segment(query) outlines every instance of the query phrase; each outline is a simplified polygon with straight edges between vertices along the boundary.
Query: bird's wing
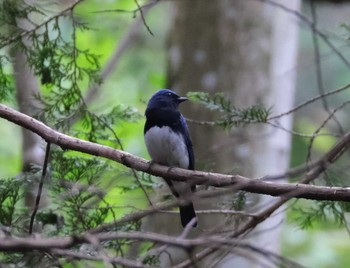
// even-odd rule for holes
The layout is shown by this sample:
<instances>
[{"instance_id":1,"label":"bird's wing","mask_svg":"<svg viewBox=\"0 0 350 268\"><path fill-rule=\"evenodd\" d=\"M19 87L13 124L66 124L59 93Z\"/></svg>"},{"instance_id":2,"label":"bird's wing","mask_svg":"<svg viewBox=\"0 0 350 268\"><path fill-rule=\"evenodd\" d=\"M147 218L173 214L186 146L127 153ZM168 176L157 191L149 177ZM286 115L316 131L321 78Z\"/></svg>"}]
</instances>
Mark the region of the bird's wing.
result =
<instances>
[{"instance_id":1,"label":"bird's wing","mask_svg":"<svg viewBox=\"0 0 350 268\"><path fill-rule=\"evenodd\" d=\"M189 165L188 169L193 170L194 170L194 156L193 147L187 124L185 119L181 114L180 116L180 121L182 130L181 133L183 135L187 149L189 158Z\"/></svg>"}]
</instances>

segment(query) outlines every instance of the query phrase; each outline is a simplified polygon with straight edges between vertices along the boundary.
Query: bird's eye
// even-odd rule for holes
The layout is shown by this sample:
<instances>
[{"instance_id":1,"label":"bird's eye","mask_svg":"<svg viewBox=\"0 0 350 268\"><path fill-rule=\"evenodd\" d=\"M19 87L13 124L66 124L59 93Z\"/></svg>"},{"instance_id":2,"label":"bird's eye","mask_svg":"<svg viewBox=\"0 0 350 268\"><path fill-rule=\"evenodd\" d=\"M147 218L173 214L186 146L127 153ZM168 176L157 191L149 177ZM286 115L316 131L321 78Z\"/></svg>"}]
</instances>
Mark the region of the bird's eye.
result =
<instances>
[{"instance_id":1,"label":"bird's eye","mask_svg":"<svg viewBox=\"0 0 350 268\"><path fill-rule=\"evenodd\" d=\"M167 93L168 96L171 96L174 95L170 92Z\"/></svg>"}]
</instances>

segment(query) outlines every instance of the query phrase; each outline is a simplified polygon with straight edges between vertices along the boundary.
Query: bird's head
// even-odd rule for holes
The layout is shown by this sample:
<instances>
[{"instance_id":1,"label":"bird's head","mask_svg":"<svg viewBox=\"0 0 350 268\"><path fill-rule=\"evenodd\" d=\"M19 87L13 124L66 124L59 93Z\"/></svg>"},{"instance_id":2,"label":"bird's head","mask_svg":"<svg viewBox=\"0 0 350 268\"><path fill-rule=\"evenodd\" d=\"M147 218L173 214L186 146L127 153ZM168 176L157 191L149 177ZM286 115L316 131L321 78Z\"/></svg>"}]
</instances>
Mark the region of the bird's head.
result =
<instances>
[{"instance_id":1,"label":"bird's head","mask_svg":"<svg viewBox=\"0 0 350 268\"><path fill-rule=\"evenodd\" d=\"M177 109L179 105L179 104L187 100L187 98L178 96L176 93L170 90L166 89L162 89L162 90L157 91L151 98L148 103L147 109L151 109L170 108Z\"/></svg>"}]
</instances>

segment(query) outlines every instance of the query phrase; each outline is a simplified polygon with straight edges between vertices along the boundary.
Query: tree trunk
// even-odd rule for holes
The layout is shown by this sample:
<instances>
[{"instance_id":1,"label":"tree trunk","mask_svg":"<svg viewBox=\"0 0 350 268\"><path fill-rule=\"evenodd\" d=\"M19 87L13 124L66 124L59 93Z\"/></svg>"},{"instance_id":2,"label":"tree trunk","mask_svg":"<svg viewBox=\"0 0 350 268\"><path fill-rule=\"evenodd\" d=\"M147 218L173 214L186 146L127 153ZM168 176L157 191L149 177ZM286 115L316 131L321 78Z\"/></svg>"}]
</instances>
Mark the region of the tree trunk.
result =
<instances>
[{"instance_id":1,"label":"tree trunk","mask_svg":"<svg viewBox=\"0 0 350 268\"><path fill-rule=\"evenodd\" d=\"M169 35L169 54L168 87L183 95L189 91L223 92L239 109L258 104L273 108L272 114L277 114L290 109L293 105L295 76L293 70L295 66L297 42L297 19L279 8L257 1L219 0L221 1L208 1L204 4L200 1L174 1L175 14L173 27ZM197 163L196 168L222 172L237 173L254 178L285 171L288 167L290 150L290 137L286 132L263 125L257 125L233 129L230 133L208 126L191 124L190 129L194 145ZM278 253L280 226L284 214L280 213L262 224L255 233L250 235L253 244ZM253 253L249 252L240 257L230 252L221 252L206 261L205 267L214 264L218 267L251 267L264 260L257 260ZM195 204L196 209L213 209L232 208L233 199L232 194L204 200ZM186 117L198 120L214 120L217 115L199 105L187 104L183 111ZM216 228L225 222L225 216L199 214L199 229ZM271 198L260 198L254 195L248 197L249 212L253 212L267 202L271 202ZM300 0L284 1L280 0L281 4L298 11ZM285 117L279 123L285 128L290 129L292 117ZM170 257L164 255L161 260L163 268L171 263ZM181 260L173 255L172 262ZM169 217L167 221L174 221Z\"/></svg>"},{"instance_id":2,"label":"tree trunk","mask_svg":"<svg viewBox=\"0 0 350 268\"><path fill-rule=\"evenodd\" d=\"M42 104L36 97L39 93L39 84L32 70L27 63L27 58L24 52L20 50L16 50L12 53L13 61L13 66L16 88L16 93L17 103L20 111L30 116L35 116L42 108ZM43 139L39 136L31 131L22 128L22 172L28 172L31 170L33 165L43 166L45 152L43 146ZM31 209L34 207L37 191L37 184L34 179L33 184L25 189L25 205ZM29 30L34 27L34 26L24 19L16 19L16 22L19 28ZM25 39L23 41L25 45L30 46L30 42ZM46 199L42 198L43 204Z\"/></svg>"}]
</instances>

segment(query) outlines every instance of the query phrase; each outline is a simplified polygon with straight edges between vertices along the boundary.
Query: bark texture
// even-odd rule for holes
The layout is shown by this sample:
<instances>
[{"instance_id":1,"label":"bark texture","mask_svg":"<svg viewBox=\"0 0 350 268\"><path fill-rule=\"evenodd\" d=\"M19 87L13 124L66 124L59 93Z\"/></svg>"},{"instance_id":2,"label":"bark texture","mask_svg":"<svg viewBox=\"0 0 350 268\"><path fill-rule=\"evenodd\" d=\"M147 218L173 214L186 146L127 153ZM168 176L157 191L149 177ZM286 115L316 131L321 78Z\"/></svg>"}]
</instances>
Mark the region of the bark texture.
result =
<instances>
[{"instance_id":1,"label":"bark texture","mask_svg":"<svg viewBox=\"0 0 350 268\"><path fill-rule=\"evenodd\" d=\"M239 108L245 108L260 103L266 107L273 107L273 113L277 114L292 107L294 90L294 74L292 70L295 66L297 39L297 20L283 10L258 1L219 0L221 1L209 1L204 4L200 1L174 1L174 23L169 35L169 54L168 87L183 95L190 91L223 92ZM191 124L190 128L194 145L198 168L221 172L237 173L251 177L258 177L283 171L287 169L289 161L290 137L282 131L262 125L236 128L227 133L215 128ZM216 267L253 267L263 260L257 260L249 253L238 252L234 254L223 251L205 261L207 265L216 265ZM273 221L267 221L263 228L273 230L257 237L262 228L250 235L252 242L259 246L269 245L268 249L278 253L279 222L283 220L283 213L278 217L273 217ZM195 204L197 209L233 209L233 196L223 196L204 200ZM188 104L184 110L185 116L198 120L215 120L218 115L198 105ZM218 214L199 217L199 226L205 229L217 228L228 219ZM272 200L249 195L247 206L249 212L256 211L258 206ZM299 0L278 2L298 11L300 4ZM291 127L291 117L280 122L286 129ZM240 221L234 218L230 220L232 229ZM164 255L163 265L169 265L171 260Z\"/></svg>"},{"instance_id":2,"label":"bark texture","mask_svg":"<svg viewBox=\"0 0 350 268\"><path fill-rule=\"evenodd\" d=\"M12 54L14 75L15 79L17 103L20 111L30 116L34 116L39 112L42 107L42 105L37 98L40 90L38 81L34 74L32 69L29 66L27 62L27 57L23 51L16 49ZM32 169L33 165L42 166L44 160L45 152L43 148L43 141L41 137L34 133L26 129L22 128L22 172L28 172ZM25 190L25 205L29 208L33 208L35 202L37 191L37 186L36 179L32 178L34 183ZM34 26L27 21L28 20L16 19L19 28L29 30ZM30 46L30 42L26 39L22 41L25 45ZM42 198L42 205L47 201L46 197ZM34 4L32 0L30 4Z\"/></svg>"}]
</instances>

